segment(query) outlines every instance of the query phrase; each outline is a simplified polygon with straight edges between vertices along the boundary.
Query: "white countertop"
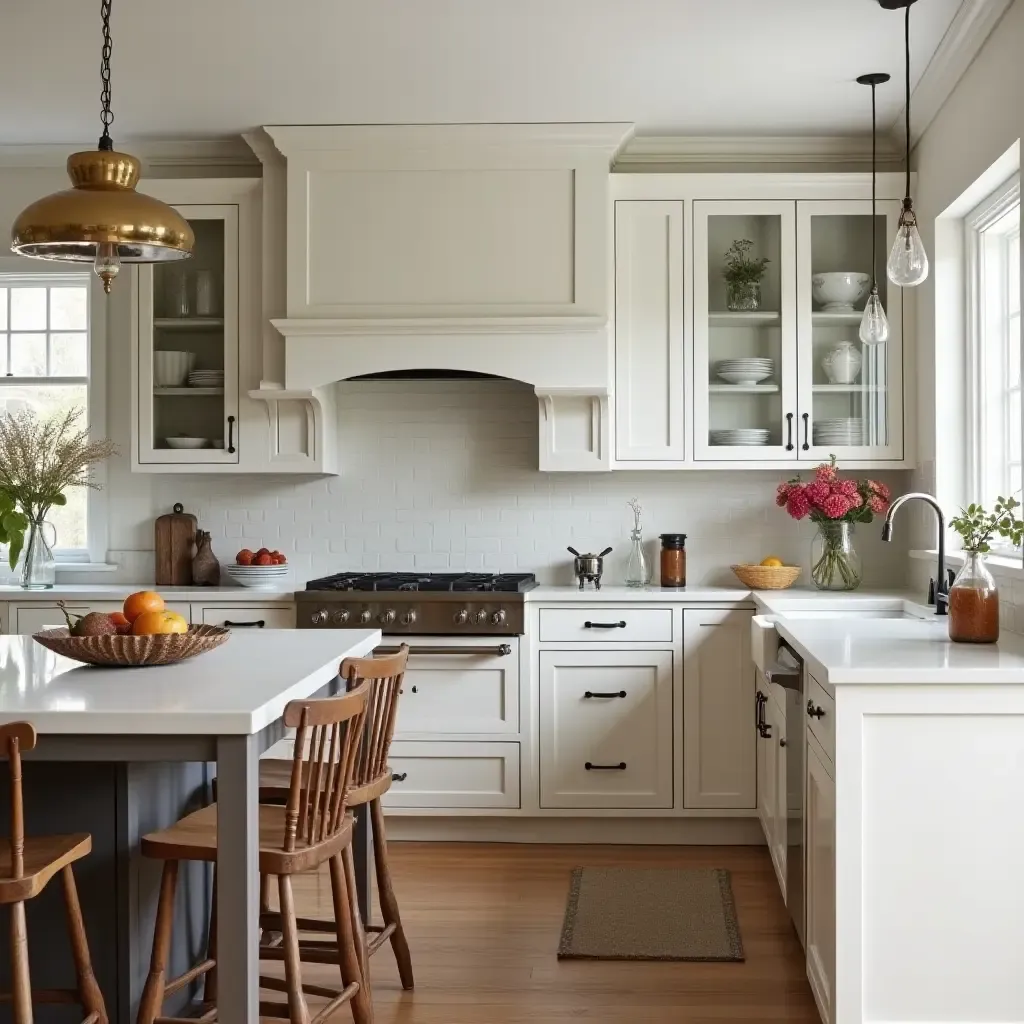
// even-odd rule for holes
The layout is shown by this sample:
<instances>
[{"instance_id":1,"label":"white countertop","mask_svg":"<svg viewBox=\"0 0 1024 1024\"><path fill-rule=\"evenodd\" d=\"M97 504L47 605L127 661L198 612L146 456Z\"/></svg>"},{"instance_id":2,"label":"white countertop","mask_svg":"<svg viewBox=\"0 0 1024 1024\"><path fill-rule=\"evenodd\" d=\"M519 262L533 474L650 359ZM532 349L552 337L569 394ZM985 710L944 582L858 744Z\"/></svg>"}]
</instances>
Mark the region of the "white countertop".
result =
<instances>
[{"instance_id":1,"label":"white countertop","mask_svg":"<svg viewBox=\"0 0 1024 1024\"><path fill-rule=\"evenodd\" d=\"M598 590L589 585L581 592L577 586L539 586L525 593L528 602L569 602L621 604L626 603L650 603L697 604L715 603L722 604L752 604L752 594L748 587L710 587L695 585L685 588L662 588L658 585L639 588L607 585Z\"/></svg>"},{"instance_id":2,"label":"white countertop","mask_svg":"<svg viewBox=\"0 0 1024 1024\"><path fill-rule=\"evenodd\" d=\"M84 666L50 652L28 636L0 636L0 724L27 718L41 734L196 735L254 734L279 718L289 700L307 697L336 677L342 658L367 655L381 640L380 630L350 629L342 630L266 630L237 632L218 649L175 665L141 668L108 668Z\"/></svg>"},{"instance_id":3,"label":"white countertop","mask_svg":"<svg viewBox=\"0 0 1024 1024\"><path fill-rule=\"evenodd\" d=\"M219 603L230 601L264 603L278 601L294 601L295 585L286 585L279 588L261 589L238 586L202 587L158 587L152 583L127 583L123 584L58 584L46 590L25 590L18 586L0 586L0 602L22 603L36 601L54 603L58 600L77 601L121 601L130 594L142 590L156 590L168 602L201 602L206 600Z\"/></svg>"}]
</instances>

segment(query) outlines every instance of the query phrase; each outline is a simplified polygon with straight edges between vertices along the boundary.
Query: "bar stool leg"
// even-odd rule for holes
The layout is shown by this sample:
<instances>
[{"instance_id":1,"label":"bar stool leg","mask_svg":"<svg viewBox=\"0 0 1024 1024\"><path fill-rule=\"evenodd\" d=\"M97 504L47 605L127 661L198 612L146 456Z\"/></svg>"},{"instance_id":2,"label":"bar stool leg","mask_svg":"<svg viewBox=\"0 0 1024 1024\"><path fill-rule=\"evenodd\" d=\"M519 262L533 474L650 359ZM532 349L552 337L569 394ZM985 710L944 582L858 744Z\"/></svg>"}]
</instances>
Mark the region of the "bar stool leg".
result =
<instances>
[{"instance_id":1,"label":"bar stool leg","mask_svg":"<svg viewBox=\"0 0 1024 1024\"><path fill-rule=\"evenodd\" d=\"M150 970L140 1002L137 1024L152 1024L162 1010L166 981L167 961L170 948L175 894L178 871L178 861L168 860L164 862L156 920Z\"/></svg>"},{"instance_id":2,"label":"bar stool leg","mask_svg":"<svg viewBox=\"0 0 1024 1024\"><path fill-rule=\"evenodd\" d=\"M96 1013L97 1024L109 1024L103 997L93 971L88 943L72 866L67 864L62 870L63 892L72 952L77 980L77 989L82 1007L89 1013Z\"/></svg>"},{"instance_id":3,"label":"bar stool leg","mask_svg":"<svg viewBox=\"0 0 1024 1024\"><path fill-rule=\"evenodd\" d=\"M402 924L390 873L384 817L379 798L369 802L372 824L374 857L379 899L384 923L395 925L391 941L403 988L409 990L414 989L414 977L409 947Z\"/></svg>"},{"instance_id":4,"label":"bar stool leg","mask_svg":"<svg viewBox=\"0 0 1024 1024\"><path fill-rule=\"evenodd\" d=\"M25 910L24 901L10 904L10 933L11 979L13 1018L14 1024L33 1024L33 1018Z\"/></svg>"},{"instance_id":5,"label":"bar stool leg","mask_svg":"<svg viewBox=\"0 0 1024 1024\"><path fill-rule=\"evenodd\" d=\"M351 844L344 849L342 856L346 884L350 897L350 909L353 919L354 936L363 978L368 992L370 988L370 980L368 942L365 924L361 915L355 869L354 853Z\"/></svg>"},{"instance_id":6,"label":"bar stool leg","mask_svg":"<svg viewBox=\"0 0 1024 1024\"><path fill-rule=\"evenodd\" d=\"M214 864L208 940L207 945L207 959L213 961L214 965L206 974L204 981L203 1001L205 1005L212 1007L216 1004L218 996L218 970L216 965L217 953L217 868Z\"/></svg>"},{"instance_id":7,"label":"bar stool leg","mask_svg":"<svg viewBox=\"0 0 1024 1024\"><path fill-rule=\"evenodd\" d=\"M287 875L279 875L278 883L283 940L285 976L287 985L288 1004L291 1024L310 1024L310 1016L302 987L301 960L291 878Z\"/></svg>"},{"instance_id":8,"label":"bar stool leg","mask_svg":"<svg viewBox=\"0 0 1024 1024\"><path fill-rule=\"evenodd\" d=\"M360 982L360 989L352 1000L352 1010L355 1024L372 1024L373 1018L372 1001L367 977L364 973L360 959L357 941L355 920L358 910L355 891L348 888L341 854L337 854L329 860L330 876L342 983L346 986L355 981Z\"/></svg>"}]
</instances>

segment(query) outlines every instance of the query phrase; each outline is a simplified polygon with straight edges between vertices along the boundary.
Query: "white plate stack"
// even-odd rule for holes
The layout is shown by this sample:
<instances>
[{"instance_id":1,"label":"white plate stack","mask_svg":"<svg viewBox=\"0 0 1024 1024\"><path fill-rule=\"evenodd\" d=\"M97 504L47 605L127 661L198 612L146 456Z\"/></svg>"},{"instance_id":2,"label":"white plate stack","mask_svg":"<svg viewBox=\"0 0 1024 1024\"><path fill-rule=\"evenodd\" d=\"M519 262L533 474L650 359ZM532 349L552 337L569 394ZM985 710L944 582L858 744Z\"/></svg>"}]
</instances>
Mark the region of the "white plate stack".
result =
<instances>
[{"instance_id":1,"label":"white plate stack","mask_svg":"<svg viewBox=\"0 0 1024 1024\"><path fill-rule=\"evenodd\" d=\"M232 564L225 566L225 571L229 578L243 586L252 588L265 589L273 588L280 585L288 575L290 567L286 564L265 566Z\"/></svg>"},{"instance_id":2,"label":"white plate stack","mask_svg":"<svg viewBox=\"0 0 1024 1024\"><path fill-rule=\"evenodd\" d=\"M745 357L720 361L716 366L716 372L719 377L731 384L738 385L754 385L770 379L774 374L774 361L769 358Z\"/></svg>"},{"instance_id":3,"label":"white plate stack","mask_svg":"<svg viewBox=\"0 0 1024 1024\"><path fill-rule=\"evenodd\" d=\"M205 388L224 387L225 375L223 370L213 370L195 369L188 372L188 386L193 387Z\"/></svg>"},{"instance_id":4,"label":"white plate stack","mask_svg":"<svg viewBox=\"0 0 1024 1024\"><path fill-rule=\"evenodd\" d=\"M770 433L769 429L749 428L711 430L709 434L711 446L764 446L769 443Z\"/></svg>"},{"instance_id":5,"label":"white plate stack","mask_svg":"<svg viewBox=\"0 0 1024 1024\"><path fill-rule=\"evenodd\" d=\"M813 442L815 446L860 447L864 445L864 422L862 418L856 417L837 418L815 421L813 425Z\"/></svg>"}]
</instances>

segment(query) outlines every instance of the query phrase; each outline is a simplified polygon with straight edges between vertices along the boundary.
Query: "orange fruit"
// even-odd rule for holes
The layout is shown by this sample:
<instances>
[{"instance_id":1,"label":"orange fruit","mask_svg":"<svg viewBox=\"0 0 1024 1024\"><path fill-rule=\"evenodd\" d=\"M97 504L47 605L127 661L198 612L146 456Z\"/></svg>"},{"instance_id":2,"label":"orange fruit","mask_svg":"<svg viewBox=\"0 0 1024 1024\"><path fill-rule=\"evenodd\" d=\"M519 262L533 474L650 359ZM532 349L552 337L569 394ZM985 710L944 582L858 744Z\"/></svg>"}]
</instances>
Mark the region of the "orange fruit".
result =
<instances>
[{"instance_id":1,"label":"orange fruit","mask_svg":"<svg viewBox=\"0 0 1024 1024\"><path fill-rule=\"evenodd\" d=\"M131 624L125 615L121 612L112 612L109 617L116 627L119 634L131 633Z\"/></svg>"},{"instance_id":2,"label":"orange fruit","mask_svg":"<svg viewBox=\"0 0 1024 1024\"><path fill-rule=\"evenodd\" d=\"M148 612L162 612L165 607L165 602L159 594L151 591L140 591L132 594L124 600L123 613L128 621L133 623L141 614Z\"/></svg>"},{"instance_id":3,"label":"orange fruit","mask_svg":"<svg viewBox=\"0 0 1024 1024\"><path fill-rule=\"evenodd\" d=\"M134 635L147 635L177 633L184 633L188 631L188 623L180 614L166 610L142 612L133 622L132 631Z\"/></svg>"}]
</instances>

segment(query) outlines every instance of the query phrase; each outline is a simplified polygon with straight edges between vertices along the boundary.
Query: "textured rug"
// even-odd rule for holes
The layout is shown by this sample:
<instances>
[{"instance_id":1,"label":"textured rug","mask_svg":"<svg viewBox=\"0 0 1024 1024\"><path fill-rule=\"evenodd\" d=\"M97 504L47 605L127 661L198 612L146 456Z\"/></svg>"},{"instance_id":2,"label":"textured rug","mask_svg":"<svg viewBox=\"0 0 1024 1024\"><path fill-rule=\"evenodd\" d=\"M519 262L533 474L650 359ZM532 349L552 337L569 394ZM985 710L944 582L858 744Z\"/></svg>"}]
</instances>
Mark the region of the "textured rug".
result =
<instances>
[{"instance_id":1,"label":"textured rug","mask_svg":"<svg viewBox=\"0 0 1024 1024\"><path fill-rule=\"evenodd\" d=\"M728 870L702 869L575 868L573 872L558 954L559 959L703 961L741 961L745 960Z\"/></svg>"}]
</instances>

